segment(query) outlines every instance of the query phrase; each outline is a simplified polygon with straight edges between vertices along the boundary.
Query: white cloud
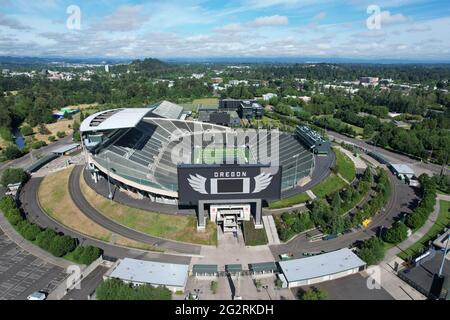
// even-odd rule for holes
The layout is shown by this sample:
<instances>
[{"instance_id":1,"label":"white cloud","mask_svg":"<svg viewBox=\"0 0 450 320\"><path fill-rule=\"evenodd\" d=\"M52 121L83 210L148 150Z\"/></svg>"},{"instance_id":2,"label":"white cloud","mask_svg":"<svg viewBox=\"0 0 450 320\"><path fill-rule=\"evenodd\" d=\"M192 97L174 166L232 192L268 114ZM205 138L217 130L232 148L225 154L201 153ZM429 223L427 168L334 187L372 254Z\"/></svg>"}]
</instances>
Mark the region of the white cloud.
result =
<instances>
[{"instance_id":1,"label":"white cloud","mask_svg":"<svg viewBox=\"0 0 450 320\"><path fill-rule=\"evenodd\" d=\"M280 25L287 25L289 21L287 16L273 15L274 16L269 16L259 17L255 19L251 25L255 27L275 26Z\"/></svg>"},{"instance_id":2,"label":"white cloud","mask_svg":"<svg viewBox=\"0 0 450 320\"><path fill-rule=\"evenodd\" d=\"M390 12L391 11L382 11L380 15L381 20L381 24L387 25L391 25L403 23L410 21L412 19L400 13L392 15Z\"/></svg>"},{"instance_id":3,"label":"white cloud","mask_svg":"<svg viewBox=\"0 0 450 320\"><path fill-rule=\"evenodd\" d=\"M19 21L14 18L11 17L0 13L0 26L9 27L7 28L18 30L28 30L32 29L30 27L23 24Z\"/></svg>"},{"instance_id":4,"label":"white cloud","mask_svg":"<svg viewBox=\"0 0 450 320\"><path fill-rule=\"evenodd\" d=\"M123 5L117 9L114 13L104 18L99 22L93 25L94 29L102 31L107 31L124 32L136 30L141 28L146 21L148 20L148 16L143 15L144 6L140 5Z\"/></svg>"}]
</instances>

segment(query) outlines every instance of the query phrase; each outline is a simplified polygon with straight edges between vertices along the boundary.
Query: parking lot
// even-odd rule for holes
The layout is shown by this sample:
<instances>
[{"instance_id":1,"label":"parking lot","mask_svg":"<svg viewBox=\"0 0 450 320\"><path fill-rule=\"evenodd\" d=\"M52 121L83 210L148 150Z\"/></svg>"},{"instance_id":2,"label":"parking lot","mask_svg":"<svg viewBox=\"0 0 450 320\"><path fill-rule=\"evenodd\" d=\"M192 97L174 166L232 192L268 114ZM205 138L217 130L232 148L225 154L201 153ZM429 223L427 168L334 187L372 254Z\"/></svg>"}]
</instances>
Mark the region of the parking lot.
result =
<instances>
[{"instance_id":1,"label":"parking lot","mask_svg":"<svg viewBox=\"0 0 450 320\"><path fill-rule=\"evenodd\" d=\"M64 270L46 262L30 254L19 247L13 242L0 230L0 300L22 300L26 299L28 295L35 291L42 290L48 292L52 291L66 276Z\"/></svg>"}]
</instances>

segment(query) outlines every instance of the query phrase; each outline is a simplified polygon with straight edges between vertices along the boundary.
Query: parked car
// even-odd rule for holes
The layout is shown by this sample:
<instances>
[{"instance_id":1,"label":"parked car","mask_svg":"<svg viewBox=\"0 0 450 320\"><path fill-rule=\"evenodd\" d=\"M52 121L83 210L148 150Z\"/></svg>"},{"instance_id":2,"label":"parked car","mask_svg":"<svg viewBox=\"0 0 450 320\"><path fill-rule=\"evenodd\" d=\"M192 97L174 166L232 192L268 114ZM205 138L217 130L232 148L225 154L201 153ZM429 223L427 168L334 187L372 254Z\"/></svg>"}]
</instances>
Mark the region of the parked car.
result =
<instances>
[{"instance_id":1,"label":"parked car","mask_svg":"<svg viewBox=\"0 0 450 320\"><path fill-rule=\"evenodd\" d=\"M47 296L48 295L44 292L40 291L35 291L27 297L27 300L46 300Z\"/></svg>"}]
</instances>

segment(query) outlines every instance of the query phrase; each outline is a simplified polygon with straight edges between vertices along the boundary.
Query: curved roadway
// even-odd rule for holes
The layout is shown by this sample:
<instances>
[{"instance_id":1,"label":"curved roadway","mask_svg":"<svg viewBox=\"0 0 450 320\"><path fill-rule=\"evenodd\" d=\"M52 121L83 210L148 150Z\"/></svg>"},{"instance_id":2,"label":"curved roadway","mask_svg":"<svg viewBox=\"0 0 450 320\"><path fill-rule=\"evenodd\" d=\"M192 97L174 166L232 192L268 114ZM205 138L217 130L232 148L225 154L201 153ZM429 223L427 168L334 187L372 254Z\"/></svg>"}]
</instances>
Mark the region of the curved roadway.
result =
<instances>
[{"instance_id":1,"label":"curved roadway","mask_svg":"<svg viewBox=\"0 0 450 320\"><path fill-rule=\"evenodd\" d=\"M84 166L76 166L69 177L69 193L76 206L90 219L101 226L115 233L130 239L157 247L159 247L180 253L193 254L200 254L201 246L191 244L168 240L156 237L137 231L115 222L105 216L92 206L86 199L81 190L80 183L80 179Z\"/></svg>"},{"instance_id":2,"label":"curved roadway","mask_svg":"<svg viewBox=\"0 0 450 320\"><path fill-rule=\"evenodd\" d=\"M43 178L31 178L23 187L20 194L21 207L28 220L37 224L45 228L49 228L62 233L76 239L81 245L90 245L98 247L102 249L106 257L119 258L129 257L139 259L165 262L180 263L189 263L191 257L173 255L162 253L157 253L114 245L88 237L64 226L49 217L42 209L39 204L38 197L38 190Z\"/></svg>"},{"instance_id":3,"label":"curved roadway","mask_svg":"<svg viewBox=\"0 0 450 320\"><path fill-rule=\"evenodd\" d=\"M331 240L326 241L322 240L315 242L310 242L307 238L306 234L302 234L284 244L271 246L271 251L276 258L281 254L286 253L292 253L296 256L300 256L305 252L315 252L323 250L328 252L353 245L356 241L366 239L376 234L380 226L389 226L394 222L396 217L403 212L408 213L417 205L418 197L414 190L395 177L389 170L388 172L392 187L392 191L390 199L384 209L374 217L368 229L364 229L351 233L343 235Z\"/></svg>"}]
</instances>

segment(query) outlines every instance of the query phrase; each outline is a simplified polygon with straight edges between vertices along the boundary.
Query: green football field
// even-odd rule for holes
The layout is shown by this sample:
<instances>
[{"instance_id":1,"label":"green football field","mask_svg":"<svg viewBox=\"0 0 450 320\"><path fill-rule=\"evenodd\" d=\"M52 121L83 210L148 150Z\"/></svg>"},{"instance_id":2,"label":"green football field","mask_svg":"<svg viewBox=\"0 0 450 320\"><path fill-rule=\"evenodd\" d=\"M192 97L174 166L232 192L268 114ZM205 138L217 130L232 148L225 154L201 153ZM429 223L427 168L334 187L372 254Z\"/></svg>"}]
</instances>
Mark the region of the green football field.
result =
<instances>
[{"instance_id":1,"label":"green football field","mask_svg":"<svg viewBox=\"0 0 450 320\"><path fill-rule=\"evenodd\" d=\"M239 163L248 163L250 160L250 150L246 148L226 148L209 147L205 148L194 148L194 164L213 164L215 163L220 164L224 162L224 160L235 159Z\"/></svg>"}]
</instances>

